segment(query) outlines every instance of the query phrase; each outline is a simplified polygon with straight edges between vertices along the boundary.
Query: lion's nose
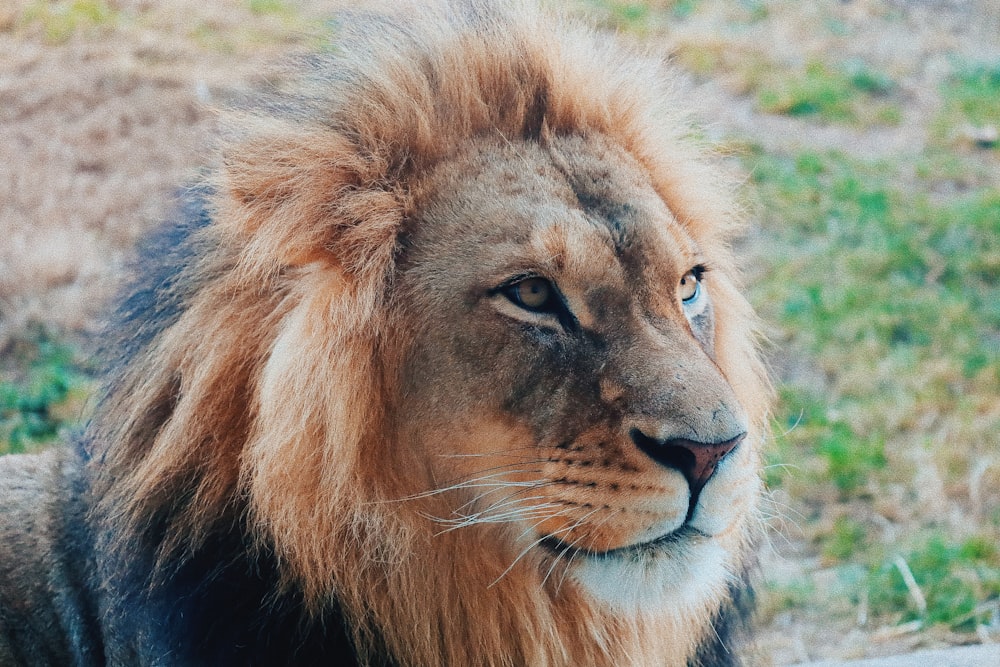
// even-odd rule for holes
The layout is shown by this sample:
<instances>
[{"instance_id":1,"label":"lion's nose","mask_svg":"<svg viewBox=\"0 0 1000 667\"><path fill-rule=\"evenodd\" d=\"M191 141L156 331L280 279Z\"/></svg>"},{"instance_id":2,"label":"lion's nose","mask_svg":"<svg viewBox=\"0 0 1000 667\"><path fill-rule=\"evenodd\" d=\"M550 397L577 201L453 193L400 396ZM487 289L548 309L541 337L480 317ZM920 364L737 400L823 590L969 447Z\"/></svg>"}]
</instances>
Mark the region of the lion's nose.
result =
<instances>
[{"instance_id":1,"label":"lion's nose","mask_svg":"<svg viewBox=\"0 0 1000 667\"><path fill-rule=\"evenodd\" d=\"M685 438L672 438L660 440L647 436L638 429L634 428L630 431L631 439L642 451L659 464L679 471L685 476L691 489L692 496L696 496L714 473L716 468L723 458L735 449L746 436L745 432L721 442L702 442Z\"/></svg>"}]
</instances>

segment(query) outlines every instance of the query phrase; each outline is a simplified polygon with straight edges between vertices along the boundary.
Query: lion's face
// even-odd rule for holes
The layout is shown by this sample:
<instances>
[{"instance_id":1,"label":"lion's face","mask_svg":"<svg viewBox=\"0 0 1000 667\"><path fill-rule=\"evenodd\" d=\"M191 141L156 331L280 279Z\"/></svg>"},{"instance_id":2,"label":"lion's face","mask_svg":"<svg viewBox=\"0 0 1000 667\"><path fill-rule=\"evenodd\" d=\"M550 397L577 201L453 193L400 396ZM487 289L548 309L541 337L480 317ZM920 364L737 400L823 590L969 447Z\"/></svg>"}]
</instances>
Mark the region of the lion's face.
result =
<instances>
[{"instance_id":1,"label":"lion's face","mask_svg":"<svg viewBox=\"0 0 1000 667\"><path fill-rule=\"evenodd\" d=\"M756 446L747 437L747 418L716 359L715 338L717 319L726 317L724 304L713 300L713 273L710 258L657 194L639 164L609 142L558 137L544 144L484 142L437 168L416 189L418 208L403 233L395 296L413 341L404 351L393 412L400 441L424 472L422 492L444 489L451 515L438 517L463 529L498 530L509 550L509 561L550 573L561 568L589 594L618 606L649 606L669 596L675 604L691 583L704 595L704 573L729 566L759 489Z\"/></svg>"}]
</instances>

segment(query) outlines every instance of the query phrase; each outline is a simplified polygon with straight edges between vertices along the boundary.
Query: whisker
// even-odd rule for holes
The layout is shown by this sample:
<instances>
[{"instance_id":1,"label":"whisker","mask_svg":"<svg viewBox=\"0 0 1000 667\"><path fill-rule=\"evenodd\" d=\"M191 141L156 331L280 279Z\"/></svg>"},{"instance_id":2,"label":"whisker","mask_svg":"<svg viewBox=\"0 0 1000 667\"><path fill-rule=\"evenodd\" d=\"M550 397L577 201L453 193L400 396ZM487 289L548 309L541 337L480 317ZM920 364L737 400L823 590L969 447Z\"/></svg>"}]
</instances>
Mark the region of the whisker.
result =
<instances>
[{"instance_id":1,"label":"whisker","mask_svg":"<svg viewBox=\"0 0 1000 667\"><path fill-rule=\"evenodd\" d=\"M776 463L770 465L764 466L760 469L765 470L769 470L778 468L792 470L799 470L803 469L799 465L790 463Z\"/></svg>"},{"instance_id":2,"label":"whisker","mask_svg":"<svg viewBox=\"0 0 1000 667\"><path fill-rule=\"evenodd\" d=\"M761 500L762 506L773 508L776 514L781 518L787 519L796 522L800 519L805 521L806 517L805 514L794 506L788 503L776 499L773 494L766 494Z\"/></svg>"},{"instance_id":3,"label":"whisker","mask_svg":"<svg viewBox=\"0 0 1000 667\"><path fill-rule=\"evenodd\" d=\"M537 446L528 446L530 447L517 448L477 453L472 453L436 454L441 458L477 458L503 456L509 456L516 452L526 451L537 452Z\"/></svg>"},{"instance_id":4,"label":"whisker","mask_svg":"<svg viewBox=\"0 0 1000 667\"><path fill-rule=\"evenodd\" d=\"M536 495L524 497L525 494L547 485L549 481L539 480L529 485L520 486L514 491L492 502L479 511L464 513L463 509L481 502L490 495L502 489L512 488L512 485L497 485L497 487L475 497L452 511L455 516L449 517L431 517L435 522L453 525L447 530L481 523L495 523L512 522L521 518L530 518L542 508L557 506L550 503L531 505L524 505L524 503L537 500L546 500L547 496ZM518 506L511 510L500 511L512 506Z\"/></svg>"},{"instance_id":5,"label":"whisker","mask_svg":"<svg viewBox=\"0 0 1000 667\"><path fill-rule=\"evenodd\" d=\"M441 532L449 532L458 528L479 524L492 524L513 522L518 519L525 518L538 513L539 511L561 506L555 503L542 503L537 505L519 506L504 512L489 514L482 512L456 518L438 519L438 522L450 526ZM544 499L541 496L529 499Z\"/></svg>"},{"instance_id":6,"label":"whisker","mask_svg":"<svg viewBox=\"0 0 1000 667\"><path fill-rule=\"evenodd\" d=\"M522 494L530 490L528 489L519 489L518 491L496 501L479 511L466 516L477 516L486 515L502 508L533 500L544 500L547 496L530 496L526 498L517 498ZM477 499L477 501L483 499L487 493ZM540 485L533 488L539 488L544 485ZM468 505L470 503L466 503L463 507Z\"/></svg>"},{"instance_id":7,"label":"whisker","mask_svg":"<svg viewBox=\"0 0 1000 667\"><path fill-rule=\"evenodd\" d=\"M511 492L492 500L481 509L473 512L473 514L486 514L497 509L528 500L545 499L547 496L531 496L525 497L525 495L552 484L549 480L537 480L529 485L522 485L506 487L497 487L478 495L453 511L457 514L463 509L474 504L483 504L487 497L504 490L510 490Z\"/></svg>"},{"instance_id":8,"label":"whisker","mask_svg":"<svg viewBox=\"0 0 1000 667\"><path fill-rule=\"evenodd\" d=\"M516 556L510 564L488 587L488 588L493 586L505 577L508 573L512 571L516 564L533 549L547 539L550 535L543 535L530 543ZM545 517L526 529L521 535L522 536L527 533L536 528L547 520L563 515L571 511L572 507L564 507L563 509Z\"/></svg>"},{"instance_id":9,"label":"whisker","mask_svg":"<svg viewBox=\"0 0 1000 667\"><path fill-rule=\"evenodd\" d=\"M454 510L456 514L465 508L483 501L489 496L503 489L510 488L516 488L517 490L493 502L487 509L501 503L521 495L534 489L542 487L552 483L546 480L536 480L533 484L529 485L520 484L516 487L511 485L498 485L494 488L490 490L478 495L460 506Z\"/></svg>"},{"instance_id":10,"label":"whisker","mask_svg":"<svg viewBox=\"0 0 1000 667\"><path fill-rule=\"evenodd\" d=\"M458 522L439 531L434 536L438 536L452 532L463 528L467 528L476 525L510 523L514 523L521 520L531 520L540 517L544 519L550 515L551 506L540 505L523 511L513 511L501 516L484 518L474 518L467 521Z\"/></svg>"},{"instance_id":11,"label":"whisker","mask_svg":"<svg viewBox=\"0 0 1000 667\"><path fill-rule=\"evenodd\" d=\"M556 592L559 592L571 567L573 560L579 557L581 552L579 550L575 550L570 556L564 568L558 584L556 586ZM620 508L610 512L606 517L599 522L599 526L608 523L616 516L623 512ZM571 544L574 548L578 543L582 536ZM565 555L565 551L561 554L561 555Z\"/></svg>"},{"instance_id":12,"label":"whisker","mask_svg":"<svg viewBox=\"0 0 1000 667\"><path fill-rule=\"evenodd\" d=\"M372 502L372 504L392 503L416 500L443 494L452 491L470 488L478 488L511 487L520 486L529 487L537 483L537 481L523 481L503 480L504 476L512 473L535 474L540 474L540 470L521 469L494 473L489 475L483 475L438 488L413 494L396 499L386 499ZM498 479L504 481L493 481Z\"/></svg>"},{"instance_id":13,"label":"whisker","mask_svg":"<svg viewBox=\"0 0 1000 667\"><path fill-rule=\"evenodd\" d=\"M443 481L447 488L457 484L461 484L467 481L479 479L485 477L491 477L496 475L487 476L483 473L489 473L504 472L508 473L529 472L537 474L541 474L541 469L519 469L520 466L525 466L531 464L543 464L547 461L543 459L526 460L499 465L481 469L475 472L473 477L460 481L455 481L461 478L457 478Z\"/></svg>"},{"instance_id":14,"label":"whisker","mask_svg":"<svg viewBox=\"0 0 1000 667\"><path fill-rule=\"evenodd\" d=\"M786 436L792 432L797 429L802 422L804 418L804 410L800 410L799 414L798 414L794 423L793 423L786 429L781 433L782 436Z\"/></svg>"},{"instance_id":15,"label":"whisker","mask_svg":"<svg viewBox=\"0 0 1000 667\"><path fill-rule=\"evenodd\" d=\"M571 550L585 537L582 535L577 538L565 544L565 548L561 550L553 560L553 562L544 576L540 585L544 586L550 576L563 557ZM576 520L572 525L553 533L553 535L560 532L571 532L582 525L592 516L601 510L601 508L593 508L592 510Z\"/></svg>"}]
</instances>

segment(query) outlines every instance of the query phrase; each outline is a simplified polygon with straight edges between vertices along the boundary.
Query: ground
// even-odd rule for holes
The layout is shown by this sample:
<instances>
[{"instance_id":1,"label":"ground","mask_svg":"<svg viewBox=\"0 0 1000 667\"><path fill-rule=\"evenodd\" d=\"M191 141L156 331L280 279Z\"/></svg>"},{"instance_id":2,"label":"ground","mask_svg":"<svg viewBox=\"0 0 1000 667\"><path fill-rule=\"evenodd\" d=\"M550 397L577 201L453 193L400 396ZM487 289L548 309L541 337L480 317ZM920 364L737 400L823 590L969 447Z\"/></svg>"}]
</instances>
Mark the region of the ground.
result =
<instances>
[{"instance_id":1,"label":"ground","mask_svg":"<svg viewBox=\"0 0 1000 667\"><path fill-rule=\"evenodd\" d=\"M780 391L769 458L771 546L764 555L756 665L854 658L950 645L1000 642L1000 217L1000 6L993 0L824 0L813 2L690 0L551 0L669 59L682 73L682 88L714 142L731 155L730 166L744 175L753 228L742 245L751 297L767 323L770 356ZM0 13L0 452L44 447L87 414L94 333L137 240L163 217L177 191L212 163L218 108L249 94L273 72L269 63L319 46L331 31L323 18L332 3L315 0L7 0Z\"/></svg>"}]
</instances>

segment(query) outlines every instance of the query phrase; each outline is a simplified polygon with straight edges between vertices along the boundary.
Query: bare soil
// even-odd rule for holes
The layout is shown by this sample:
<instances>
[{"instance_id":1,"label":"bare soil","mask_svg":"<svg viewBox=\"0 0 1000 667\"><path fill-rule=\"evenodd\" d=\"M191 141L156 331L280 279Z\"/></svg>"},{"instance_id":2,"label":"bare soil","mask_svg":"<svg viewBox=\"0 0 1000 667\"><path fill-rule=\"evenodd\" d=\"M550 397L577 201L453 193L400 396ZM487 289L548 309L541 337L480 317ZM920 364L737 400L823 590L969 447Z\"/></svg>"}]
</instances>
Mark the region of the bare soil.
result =
<instances>
[{"instance_id":1,"label":"bare soil","mask_svg":"<svg viewBox=\"0 0 1000 667\"><path fill-rule=\"evenodd\" d=\"M219 107L259 86L273 61L310 47L321 30L315 20L336 2L259 3L218 0L114 0L74 3L6 0L0 10L0 354L41 326L87 344L136 242L168 213L173 195L215 159L211 149ZM729 4L706 2L705 10L642 39L667 54L693 42L711 43L722 35L743 54L761 53L791 64L815 55L860 56L888 71L903 89L903 121L894 126L858 128L814 123L760 113L739 78L689 76L686 86L717 139L750 141L771 149L834 148L862 156L904 159L920 151L927 138L936 99L925 92L938 86L949 58L960 56L978 60L1000 58L1000 9L995 0L825 1L812 3L767 3L772 19L733 32ZM831 627L825 620L779 613L760 635L759 664L784 664L817 659L841 659L951 643L957 638L922 634L880 637L867 629ZM765 566L793 572L817 566L806 557L794 531L775 540L780 555L765 558ZM47 15L38 8L75 5L107 7L112 13L95 19L77 17L71 30L59 27L60 16ZM831 17L851 27L842 35L816 28Z\"/></svg>"},{"instance_id":2,"label":"bare soil","mask_svg":"<svg viewBox=\"0 0 1000 667\"><path fill-rule=\"evenodd\" d=\"M9 0L0 10L0 351L39 322L56 331L84 336L92 332L136 240L163 217L175 192L211 161L217 107L241 91L251 90L267 63L299 47L308 38L307 25L252 13L244 3L179 0L163 3L126 0L88 3L112 8L114 15L93 22L79 16L77 28L67 35L53 33L73 2L53 3L54 16L32 16L48 3L25 0Z\"/></svg>"}]
</instances>

